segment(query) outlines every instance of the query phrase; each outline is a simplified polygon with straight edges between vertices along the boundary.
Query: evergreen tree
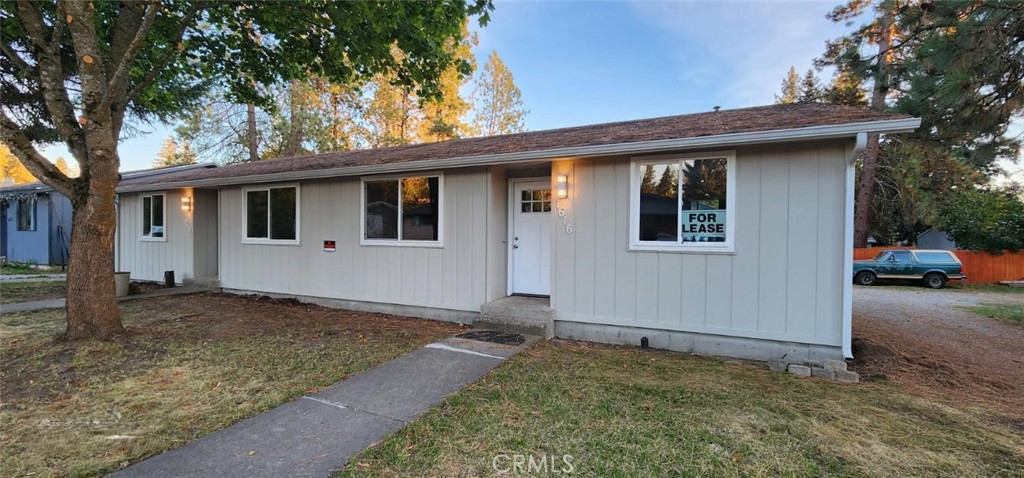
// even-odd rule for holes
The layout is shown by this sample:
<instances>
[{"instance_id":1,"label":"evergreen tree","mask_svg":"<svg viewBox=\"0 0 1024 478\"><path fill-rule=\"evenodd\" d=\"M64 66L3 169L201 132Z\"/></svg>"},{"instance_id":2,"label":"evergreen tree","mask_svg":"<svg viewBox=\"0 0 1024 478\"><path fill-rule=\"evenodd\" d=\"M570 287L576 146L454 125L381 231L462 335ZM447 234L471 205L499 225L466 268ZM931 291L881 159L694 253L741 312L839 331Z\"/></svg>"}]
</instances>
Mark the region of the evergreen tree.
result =
<instances>
[{"instance_id":1,"label":"evergreen tree","mask_svg":"<svg viewBox=\"0 0 1024 478\"><path fill-rule=\"evenodd\" d=\"M666 167L656 187L655 192L657 195L665 197L675 197L677 194L677 178L673 167Z\"/></svg>"},{"instance_id":2,"label":"evergreen tree","mask_svg":"<svg viewBox=\"0 0 1024 478\"><path fill-rule=\"evenodd\" d=\"M644 171L641 183L640 190L642 194L656 194L655 177L654 165L646 165Z\"/></svg>"},{"instance_id":3,"label":"evergreen tree","mask_svg":"<svg viewBox=\"0 0 1024 478\"><path fill-rule=\"evenodd\" d=\"M819 82L812 68L809 68L802 79L800 85L800 91L798 99L799 102L816 102L821 98L821 94Z\"/></svg>"},{"instance_id":4,"label":"evergreen tree","mask_svg":"<svg viewBox=\"0 0 1024 478\"><path fill-rule=\"evenodd\" d=\"M512 73L501 59L496 51L492 51L482 70L482 74L477 80L474 96L476 103L475 114L472 122L478 134L485 136L514 133L525 131L525 117L528 111L524 109L520 90L515 84Z\"/></svg>"},{"instance_id":5,"label":"evergreen tree","mask_svg":"<svg viewBox=\"0 0 1024 478\"><path fill-rule=\"evenodd\" d=\"M172 137L167 137L164 141L155 161L153 163L153 167L166 167L196 163L196 157L188 142L178 142Z\"/></svg>"},{"instance_id":6,"label":"evergreen tree","mask_svg":"<svg viewBox=\"0 0 1024 478\"><path fill-rule=\"evenodd\" d=\"M800 78L794 66L791 66L785 78L783 79L781 89L781 95L775 95L776 104L780 104L793 103L799 101L799 86Z\"/></svg>"}]
</instances>

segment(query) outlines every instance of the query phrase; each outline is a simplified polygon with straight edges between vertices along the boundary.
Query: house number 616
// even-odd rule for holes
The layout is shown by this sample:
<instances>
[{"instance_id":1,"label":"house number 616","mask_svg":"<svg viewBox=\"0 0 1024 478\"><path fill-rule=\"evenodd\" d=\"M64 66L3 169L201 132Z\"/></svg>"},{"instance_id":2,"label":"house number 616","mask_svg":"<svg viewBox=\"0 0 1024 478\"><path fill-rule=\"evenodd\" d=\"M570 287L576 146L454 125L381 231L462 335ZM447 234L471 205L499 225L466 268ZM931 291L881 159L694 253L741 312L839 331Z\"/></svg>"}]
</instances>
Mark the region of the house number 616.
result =
<instances>
[{"instance_id":1,"label":"house number 616","mask_svg":"<svg viewBox=\"0 0 1024 478\"><path fill-rule=\"evenodd\" d=\"M558 215L562 220L566 235L571 235L573 232L573 225L568 222L567 213L564 208L558 208Z\"/></svg>"}]
</instances>

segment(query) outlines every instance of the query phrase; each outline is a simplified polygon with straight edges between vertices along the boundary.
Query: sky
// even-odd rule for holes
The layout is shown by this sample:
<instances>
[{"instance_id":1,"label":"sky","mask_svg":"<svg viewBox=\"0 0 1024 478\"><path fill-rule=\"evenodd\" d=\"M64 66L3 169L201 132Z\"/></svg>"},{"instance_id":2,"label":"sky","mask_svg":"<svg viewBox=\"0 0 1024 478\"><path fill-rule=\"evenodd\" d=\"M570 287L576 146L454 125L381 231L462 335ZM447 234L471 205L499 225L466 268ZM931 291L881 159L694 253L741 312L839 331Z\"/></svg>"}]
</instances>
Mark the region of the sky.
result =
<instances>
[{"instance_id":1,"label":"sky","mask_svg":"<svg viewBox=\"0 0 1024 478\"><path fill-rule=\"evenodd\" d=\"M790 65L802 74L823 51L826 41L847 33L848 28L824 17L840 0L822 1L763 0L759 1L497 1L490 24L478 30L479 44L475 52L481 66L491 51L496 50L512 71L528 112L526 127L535 130L707 111L718 105L724 109L771 104ZM122 171L149 168L164 139L172 133L166 126L142 127L150 133L121 142ZM52 160L59 156L71 157L63 147L53 145L43 153ZM1005 166L1016 174L1015 179L1024 182L1024 163ZM1014 133L1021 134L1024 128L1017 124Z\"/></svg>"}]
</instances>

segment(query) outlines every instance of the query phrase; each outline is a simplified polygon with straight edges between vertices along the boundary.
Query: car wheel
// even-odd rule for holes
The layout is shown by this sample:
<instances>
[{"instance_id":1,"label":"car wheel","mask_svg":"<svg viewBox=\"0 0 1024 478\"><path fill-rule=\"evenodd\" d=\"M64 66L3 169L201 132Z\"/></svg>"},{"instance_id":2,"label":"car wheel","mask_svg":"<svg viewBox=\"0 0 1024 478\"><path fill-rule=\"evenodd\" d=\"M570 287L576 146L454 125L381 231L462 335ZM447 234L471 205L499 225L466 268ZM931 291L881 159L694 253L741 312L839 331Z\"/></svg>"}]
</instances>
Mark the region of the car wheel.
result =
<instances>
[{"instance_id":1,"label":"car wheel","mask_svg":"<svg viewBox=\"0 0 1024 478\"><path fill-rule=\"evenodd\" d=\"M868 271L858 273L855 277L855 283L864 286L868 286L873 285L876 281L877 277L875 273Z\"/></svg>"},{"instance_id":2,"label":"car wheel","mask_svg":"<svg viewBox=\"0 0 1024 478\"><path fill-rule=\"evenodd\" d=\"M943 275L936 273L932 273L926 275L923 279L924 286L934 289L940 289L944 287L946 279Z\"/></svg>"}]
</instances>

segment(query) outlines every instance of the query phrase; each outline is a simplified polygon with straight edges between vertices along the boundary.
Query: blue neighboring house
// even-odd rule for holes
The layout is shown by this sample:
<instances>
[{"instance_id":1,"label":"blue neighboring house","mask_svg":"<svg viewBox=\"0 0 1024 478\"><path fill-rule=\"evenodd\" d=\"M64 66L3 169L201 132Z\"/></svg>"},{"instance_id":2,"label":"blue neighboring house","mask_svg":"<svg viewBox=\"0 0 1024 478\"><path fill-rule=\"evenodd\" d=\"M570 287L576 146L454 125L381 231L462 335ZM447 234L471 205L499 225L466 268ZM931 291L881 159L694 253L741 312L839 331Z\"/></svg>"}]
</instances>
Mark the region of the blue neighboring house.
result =
<instances>
[{"instance_id":1,"label":"blue neighboring house","mask_svg":"<svg viewBox=\"0 0 1024 478\"><path fill-rule=\"evenodd\" d=\"M0 187L0 256L4 256L8 262L32 263L43 265L66 265L68 260L72 212L72 207L69 199L41 183L35 182L21 185Z\"/></svg>"}]
</instances>

